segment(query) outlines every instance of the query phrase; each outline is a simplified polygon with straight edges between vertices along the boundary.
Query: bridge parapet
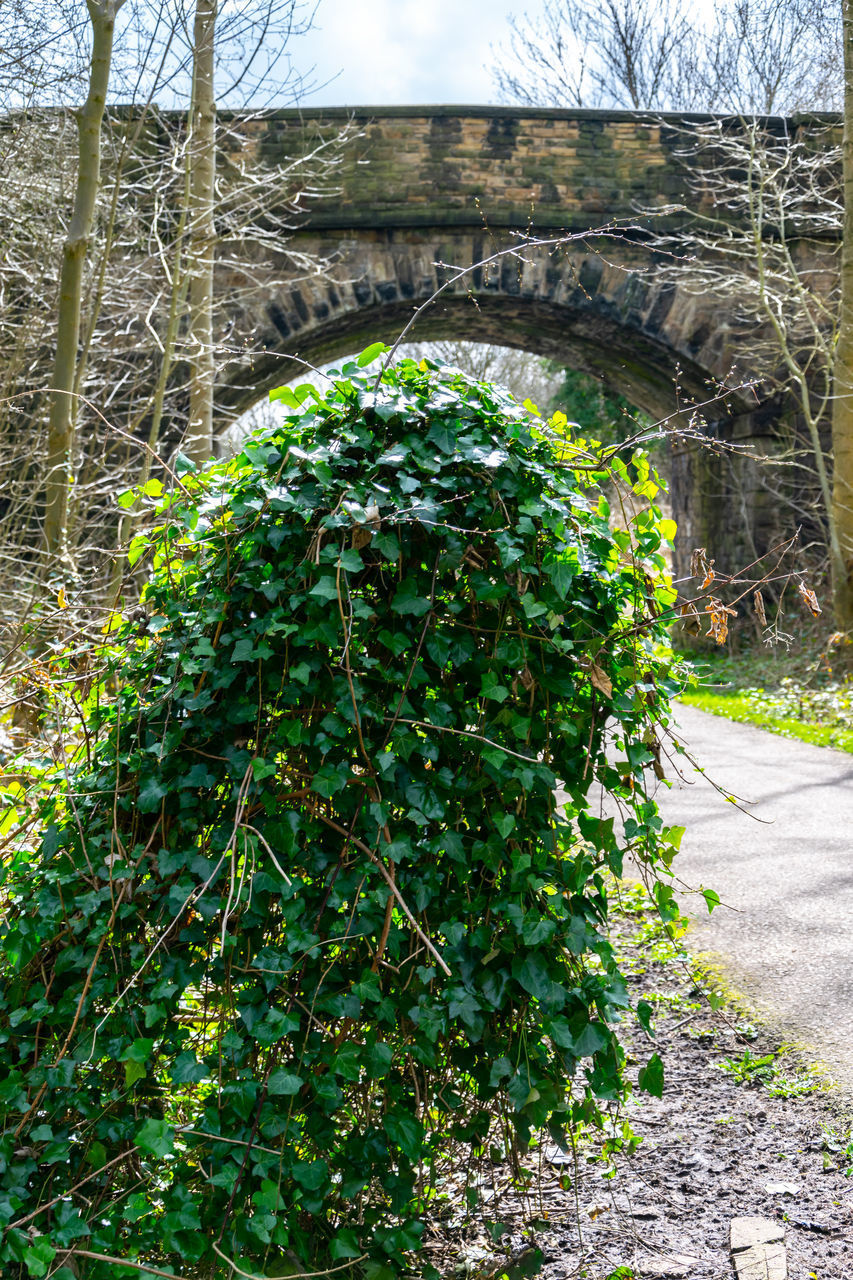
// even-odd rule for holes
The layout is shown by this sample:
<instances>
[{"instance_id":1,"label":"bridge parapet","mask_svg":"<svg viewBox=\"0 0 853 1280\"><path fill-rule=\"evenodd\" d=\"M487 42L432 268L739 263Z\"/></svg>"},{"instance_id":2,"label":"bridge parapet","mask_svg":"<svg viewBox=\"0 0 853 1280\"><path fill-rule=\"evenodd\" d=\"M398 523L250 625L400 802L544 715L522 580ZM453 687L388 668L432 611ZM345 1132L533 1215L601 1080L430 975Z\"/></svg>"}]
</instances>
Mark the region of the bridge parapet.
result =
<instances>
[{"instance_id":1,"label":"bridge parapet","mask_svg":"<svg viewBox=\"0 0 853 1280\"><path fill-rule=\"evenodd\" d=\"M362 130L343 169L340 196L308 210L308 222L314 229L409 227L475 227L583 231L611 222L634 220L640 210L669 205L686 198L689 167L702 164L685 156L685 129L719 118L703 114L513 108L504 106L435 106L271 111L243 121L239 116L227 117L233 146L241 141L261 162L298 154L310 138L331 133L352 119ZM838 123L836 114L813 115L792 120L769 116L762 121L771 135L814 134L817 146Z\"/></svg>"}]
</instances>

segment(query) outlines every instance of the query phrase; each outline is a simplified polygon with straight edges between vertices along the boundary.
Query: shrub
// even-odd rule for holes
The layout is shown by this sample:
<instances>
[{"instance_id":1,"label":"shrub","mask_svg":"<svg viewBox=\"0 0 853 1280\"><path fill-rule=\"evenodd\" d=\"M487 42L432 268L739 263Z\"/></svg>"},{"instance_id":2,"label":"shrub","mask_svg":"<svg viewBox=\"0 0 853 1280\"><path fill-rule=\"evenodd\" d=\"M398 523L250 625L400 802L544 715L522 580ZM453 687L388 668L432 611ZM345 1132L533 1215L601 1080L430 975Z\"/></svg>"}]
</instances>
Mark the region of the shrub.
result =
<instances>
[{"instance_id":1,"label":"shrub","mask_svg":"<svg viewBox=\"0 0 853 1280\"><path fill-rule=\"evenodd\" d=\"M239 458L182 480L132 554L153 560L143 622L126 620L106 641L114 695L90 694L84 747L62 794L48 806L41 846L8 862L3 953L0 1207L3 1275L138 1276L121 1258L184 1274L250 1274L344 1266L375 1280L411 1267L443 1161L483 1146L498 1129L522 1145L543 1126L558 1140L625 1089L615 1025L630 1003L606 938L605 870L620 873L627 848L656 877L673 855L643 782L672 683L655 648L661 607L673 598L662 576L660 512L648 507L624 531L612 531L595 490L601 471L500 391L410 360L376 378L350 364L324 397L308 386L279 396L290 410L281 429L247 442ZM598 815L601 785L631 809L624 837ZM659 908L672 911L669 885L654 879ZM611 764L603 751L608 724L619 748Z\"/></svg>"}]
</instances>

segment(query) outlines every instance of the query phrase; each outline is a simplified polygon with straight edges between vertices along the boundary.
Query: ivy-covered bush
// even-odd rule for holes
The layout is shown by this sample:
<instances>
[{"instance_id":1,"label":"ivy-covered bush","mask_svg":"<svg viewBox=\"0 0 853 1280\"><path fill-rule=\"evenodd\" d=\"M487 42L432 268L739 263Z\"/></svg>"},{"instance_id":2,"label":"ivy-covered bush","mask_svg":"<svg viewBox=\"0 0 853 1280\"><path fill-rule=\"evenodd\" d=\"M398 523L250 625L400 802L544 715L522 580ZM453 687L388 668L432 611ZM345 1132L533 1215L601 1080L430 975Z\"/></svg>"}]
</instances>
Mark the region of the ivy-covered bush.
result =
<instances>
[{"instance_id":1,"label":"ivy-covered bush","mask_svg":"<svg viewBox=\"0 0 853 1280\"><path fill-rule=\"evenodd\" d=\"M85 738L34 847L23 841L5 863L0 1018L0 1267L3 1275L105 1280L144 1275L269 1276L327 1268L380 1280L413 1266L443 1169L452 1155L547 1128L558 1142L625 1088L614 1026L630 1003L606 938L606 871L620 873L627 847L649 871L662 912L673 910L664 873L673 853L643 785L671 685L656 648L660 612L674 597L663 576L660 513L652 506L615 532L595 488L601 473L501 391L441 368L404 361L380 378L350 364L322 398L312 387L278 393L288 412L280 429L247 443L237 459L182 479L132 553L152 557L144 606L105 638L106 675L88 696ZM599 815L601 785L632 811L623 835Z\"/></svg>"}]
</instances>

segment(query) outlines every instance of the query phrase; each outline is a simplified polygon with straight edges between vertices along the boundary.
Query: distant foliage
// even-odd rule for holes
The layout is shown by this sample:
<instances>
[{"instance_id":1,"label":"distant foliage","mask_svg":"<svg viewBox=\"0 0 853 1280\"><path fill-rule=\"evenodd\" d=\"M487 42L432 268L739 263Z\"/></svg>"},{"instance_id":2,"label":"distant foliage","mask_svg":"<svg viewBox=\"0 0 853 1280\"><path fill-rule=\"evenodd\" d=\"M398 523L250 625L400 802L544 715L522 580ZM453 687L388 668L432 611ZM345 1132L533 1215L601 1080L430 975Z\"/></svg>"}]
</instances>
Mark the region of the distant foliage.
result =
<instances>
[{"instance_id":1,"label":"distant foliage","mask_svg":"<svg viewBox=\"0 0 853 1280\"><path fill-rule=\"evenodd\" d=\"M563 367L561 380L551 397L552 407L563 412L571 423L576 424L584 435L608 445L621 442L644 431L649 432L654 423L649 415L638 409L623 396L609 389L598 377Z\"/></svg>"},{"instance_id":2,"label":"distant foliage","mask_svg":"<svg viewBox=\"0 0 853 1280\"><path fill-rule=\"evenodd\" d=\"M605 872L620 872L628 848L646 869L663 916L675 913L666 874L676 833L664 832L644 784L672 684L657 642L674 592L665 582L660 513L649 505L626 530L611 531L598 489L601 468L495 388L413 360L368 377L372 348L321 396L312 386L279 393L288 413L281 428L247 443L237 459L183 478L132 555L152 558L144 620L123 621L104 643L109 676L88 694L85 742L58 798L46 804L41 845L6 855L0 1010L0 1203L2 1275L107 1280L138 1275L122 1259L187 1276L271 1275L328 1268L373 1280L429 1267L415 1256L447 1162L497 1140L511 1148L544 1126L558 1143L624 1092L624 1059L613 1030L630 1002L604 931L608 908ZM628 811L624 837L599 817L601 785ZM640 1081L660 1091L660 1062L653 1056ZM643 466L635 488L648 500L655 488ZM604 756L607 725L617 748Z\"/></svg>"}]
</instances>

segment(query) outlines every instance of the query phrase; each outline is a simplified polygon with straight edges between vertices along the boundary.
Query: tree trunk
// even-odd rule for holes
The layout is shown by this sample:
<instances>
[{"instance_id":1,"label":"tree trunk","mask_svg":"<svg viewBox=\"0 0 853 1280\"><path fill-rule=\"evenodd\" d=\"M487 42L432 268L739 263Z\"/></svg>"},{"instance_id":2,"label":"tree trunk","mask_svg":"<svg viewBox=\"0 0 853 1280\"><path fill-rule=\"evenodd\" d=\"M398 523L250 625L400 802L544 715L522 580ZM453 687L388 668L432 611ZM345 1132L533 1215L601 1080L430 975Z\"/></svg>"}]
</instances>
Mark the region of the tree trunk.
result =
<instances>
[{"instance_id":1,"label":"tree trunk","mask_svg":"<svg viewBox=\"0 0 853 1280\"><path fill-rule=\"evenodd\" d=\"M837 626L845 632L853 632L853 0L842 0L844 71L843 181L844 189L844 213L841 255L841 302L833 374L832 436L834 461L834 471L831 522L837 537L838 549L832 564L833 605Z\"/></svg>"},{"instance_id":2,"label":"tree trunk","mask_svg":"<svg viewBox=\"0 0 853 1280\"><path fill-rule=\"evenodd\" d=\"M101 130L109 81L116 14L125 0L87 0L93 43L87 100L78 114L78 171L74 207L63 250L57 324L56 351L50 394L45 519L45 540L50 568L66 555L69 491L72 480L72 459L77 408L73 394L79 342L84 267L93 225L95 208L100 182Z\"/></svg>"},{"instance_id":3,"label":"tree trunk","mask_svg":"<svg viewBox=\"0 0 853 1280\"><path fill-rule=\"evenodd\" d=\"M194 63L189 146L191 171L189 200L190 234L188 259L190 306L189 342L190 386L189 422L184 451L199 467L208 461L213 451L213 396L215 369L213 339L213 286L215 246L214 193L216 157L214 79L214 55L217 0L196 0L194 35Z\"/></svg>"}]
</instances>

